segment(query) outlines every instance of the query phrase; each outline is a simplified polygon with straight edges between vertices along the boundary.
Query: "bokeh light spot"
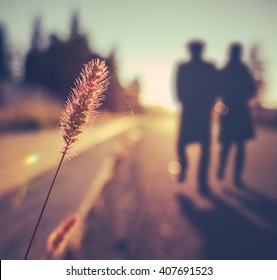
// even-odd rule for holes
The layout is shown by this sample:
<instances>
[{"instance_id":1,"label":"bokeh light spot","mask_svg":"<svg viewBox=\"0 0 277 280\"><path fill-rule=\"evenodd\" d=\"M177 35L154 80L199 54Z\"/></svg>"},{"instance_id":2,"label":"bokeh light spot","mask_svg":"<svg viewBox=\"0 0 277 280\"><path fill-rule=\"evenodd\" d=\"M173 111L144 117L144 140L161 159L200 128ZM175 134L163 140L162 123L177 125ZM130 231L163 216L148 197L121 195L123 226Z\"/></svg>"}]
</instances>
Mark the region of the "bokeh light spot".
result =
<instances>
[{"instance_id":1,"label":"bokeh light spot","mask_svg":"<svg viewBox=\"0 0 277 280\"><path fill-rule=\"evenodd\" d=\"M39 160L39 155L37 154L30 154L32 155L28 155L25 159L25 161L24 161L26 165L32 165L36 164Z\"/></svg>"},{"instance_id":2,"label":"bokeh light spot","mask_svg":"<svg viewBox=\"0 0 277 280\"><path fill-rule=\"evenodd\" d=\"M180 173L181 167L179 162L177 161L170 161L168 164L168 172L173 175L176 175Z\"/></svg>"}]
</instances>

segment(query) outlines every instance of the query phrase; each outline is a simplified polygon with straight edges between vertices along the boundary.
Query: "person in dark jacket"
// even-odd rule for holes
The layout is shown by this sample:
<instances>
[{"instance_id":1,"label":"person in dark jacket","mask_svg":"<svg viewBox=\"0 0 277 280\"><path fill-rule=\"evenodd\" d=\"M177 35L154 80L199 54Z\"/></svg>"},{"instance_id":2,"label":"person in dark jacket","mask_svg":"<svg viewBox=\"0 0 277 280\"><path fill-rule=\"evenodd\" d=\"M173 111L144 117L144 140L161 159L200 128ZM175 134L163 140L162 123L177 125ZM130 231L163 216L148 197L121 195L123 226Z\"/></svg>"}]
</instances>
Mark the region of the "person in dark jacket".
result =
<instances>
[{"instance_id":1,"label":"person in dark jacket","mask_svg":"<svg viewBox=\"0 0 277 280\"><path fill-rule=\"evenodd\" d=\"M226 165L231 145L234 144L236 147L236 152L234 166L234 172L233 176L235 185L243 187L242 175L245 159L245 144L246 140L254 138L255 134L248 104L249 100L255 95L256 88L254 80L248 68L241 58L243 49L241 43L235 43L230 46L230 58L226 65L220 72L220 91L222 100L225 105L225 109L220 118L220 132L219 139L222 144L220 155L220 162L217 175L219 179L223 179Z\"/></svg>"},{"instance_id":2,"label":"person in dark jacket","mask_svg":"<svg viewBox=\"0 0 277 280\"><path fill-rule=\"evenodd\" d=\"M177 146L177 151L181 170L179 176L179 181L181 182L185 180L187 164L186 146L191 143L198 142L201 146L201 154L199 166L198 179L200 191L208 191L208 169L210 153L209 151L210 147L211 114L214 104L216 96L216 70L213 64L203 60L202 55L204 47L204 42L198 40L189 42L188 47L192 58L187 62L179 64L177 68L176 85L177 98L181 104L182 108L178 141Z\"/></svg>"}]
</instances>

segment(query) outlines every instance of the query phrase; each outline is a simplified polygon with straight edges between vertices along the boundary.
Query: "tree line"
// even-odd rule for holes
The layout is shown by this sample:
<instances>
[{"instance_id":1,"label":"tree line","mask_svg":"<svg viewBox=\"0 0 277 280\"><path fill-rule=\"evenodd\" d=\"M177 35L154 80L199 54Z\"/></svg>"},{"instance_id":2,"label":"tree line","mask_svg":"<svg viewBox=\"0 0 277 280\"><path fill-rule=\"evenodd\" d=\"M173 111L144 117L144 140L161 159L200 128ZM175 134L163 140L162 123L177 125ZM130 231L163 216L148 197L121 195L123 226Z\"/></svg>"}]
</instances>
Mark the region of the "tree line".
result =
<instances>
[{"instance_id":1,"label":"tree line","mask_svg":"<svg viewBox=\"0 0 277 280\"><path fill-rule=\"evenodd\" d=\"M116 53L113 50L108 57L104 57L94 51L90 48L87 36L80 32L79 22L79 18L77 14L73 14L68 38L63 39L55 34L49 35L49 42L46 48L43 44L44 40L41 29L41 18L36 18L34 22L30 48L26 55L24 66L24 74L23 83L27 85L32 85L41 86L47 89L50 95L62 101L65 101L75 80L84 64L88 61L96 58L105 59L110 72L110 84L109 89L106 95L106 99L101 108L112 112L125 111L140 111L142 108L139 101L139 96L140 86L139 82L136 78L127 86L123 86L120 81L117 69ZM11 78L11 58L6 41L5 29L3 25L0 28L0 80L7 80Z\"/></svg>"}]
</instances>

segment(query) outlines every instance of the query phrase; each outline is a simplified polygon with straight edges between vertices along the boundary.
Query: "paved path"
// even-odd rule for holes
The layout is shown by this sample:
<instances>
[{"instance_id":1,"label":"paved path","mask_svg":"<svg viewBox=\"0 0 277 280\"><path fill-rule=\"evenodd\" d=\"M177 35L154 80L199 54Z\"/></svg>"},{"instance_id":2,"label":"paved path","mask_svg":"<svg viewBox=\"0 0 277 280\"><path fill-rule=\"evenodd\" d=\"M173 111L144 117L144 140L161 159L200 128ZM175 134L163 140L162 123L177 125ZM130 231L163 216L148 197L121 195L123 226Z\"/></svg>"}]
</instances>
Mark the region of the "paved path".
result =
<instances>
[{"instance_id":1,"label":"paved path","mask_svg":"<svg viewBox=\"0 0 277 280\"><path fill-rule=\"evenodd\" d=\"M105 160L115 152L122 141L125 133L137 125L140 121L140 117L126 116L105 123L89 130L85 132L81 142L76 148L78 152L78 156L71 160L65 160L56 181L55 185L38 231L34 245L31 250L30 257L35 259L44 258L46 254L45 248L46 240L49 235L61 221L70 215L75 213L86 196L89 188L101 170L101 167ZM44 143L42 136L51 139L50 144L52 144L54 137L57 142L58 133L54 131L48 134L31 135L31 142L33 141L34 145L41 155L44 155L41 160L37 163L38 167L33 170L23 172L19 179L16 172L13 178L7 174L17 166L23 163L17 162L8 165L6 177L10 179L6 181L5 187L0 200L0 227L1 231L0 240L0 255L1 259L21 259L25 256L26 249L39 214L51 183L61 155L53 148L53 152L43 151ZM36 139L42 145L35 143ZM15 137L14 142L19 141ZM10 182L16 182L15 186ZM25 135L26 139L30 135Z\"/></svg>"},{"instance_id":2,"label":"paved path","mask_svg":"<svg viewBox=\"0 0 277 280\"><path fill-rule=\"evenodd\" d=\"M140 142L131 150L129 155L118 168L118 172L113 180L104 190L101 197L93 208L87 220L87 226L80 252L75 257L82 259L273 259L277 259L277 174L275 170L277 157L276 145L277 141L277 131L266 128L257 128L257 139L248 144L245 177L248 187L244 190L237 189L231 182L231 161L228 167L227 177L225 181L219 183L214 176L217 165L218 146L216 142L217 127L214 127L213 136L212 157L210 169L210 182L212 193L209 197L199 194L197 184L195 180L199 148L196 144L188 148L190 164L187 181L182 184L177 183L173 175L174 169L175 151L176 127L177 121L174 115L161 114L146 124L141 131L142 137Z\"/></svg>"},{"instance_id":3,"label":"paved path","mask_svg":"<svg viewBox=\"0 0 277 280\"><path fill-rule=\"evenodd\" d=\"M24 132L1 134L0 141L0 150L1 154L0 169L0 196L14 189L21 188L28 185L30 180L44 172L48 171L55 168L60 159L60 155L59 151L61 148L59 144L61 137L59 129L50 129L48 130ZM113 115L102 113L94 125L86 129L84 133L80 135L80 141L76 142L73 150L78 154L114 136L135 125L140 118L133 115L127 115L123 114ZM112 118L111 123L109 120Z\"/></svg>"},{"instance_id":4,"label":"paved path","mask_svg":"<svg viewBox=\"0 0 277 280\"><path fill-rule=\"evenodd\" d=\"M104 188L99 188L99 192L90 201L91 210L88 214L82 240L80 251L66 256L83 259L258 259L277 258L277 173L275 169L277 158L276 142L277 138L277 131L267 128L257 128L257 139L248 144L245 180L249 185L246 190L237 190L231 181L231 165L228 166L227 179L219 183L214 176L217 164L217 153L219 148L215 140L217 131L215 126L210 169L210 181L213 195L205 196L199 195L197 183L195 179L199 149L197 145L190 146L188 150L190 163L187 181L182 184L177 183L174 175L175 145L177 120L175 115L161 112L129 127L125 132L111 136L109 141L99 143L63 165L37 235L30 257L37 259L45 257L45 246L46 238L61 221L70 215L80 211L90 192L92 184L101 172L101 168L107 158L116 152L118 161L113 178ZM16 196L9 194L1 199L0 210L1 243L0 252L1 259L13 259L23 258L38 212L49 186L54 169L32 180L23 201L15 207L10 203L20 201L20 191Z\"/></svg>"}]
</instances>

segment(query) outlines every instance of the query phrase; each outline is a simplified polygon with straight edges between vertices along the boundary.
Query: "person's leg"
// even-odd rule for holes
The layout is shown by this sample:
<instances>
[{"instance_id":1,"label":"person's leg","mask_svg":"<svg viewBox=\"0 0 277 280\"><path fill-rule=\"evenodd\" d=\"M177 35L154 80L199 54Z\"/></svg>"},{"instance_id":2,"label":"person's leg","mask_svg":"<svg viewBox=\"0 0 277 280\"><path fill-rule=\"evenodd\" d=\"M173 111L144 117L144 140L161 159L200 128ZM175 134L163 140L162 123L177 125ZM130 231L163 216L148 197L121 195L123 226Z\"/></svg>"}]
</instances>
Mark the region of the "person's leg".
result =
<instances>
[{"instance_id":1,"label":"person's leg","mask_svg":"<svg viewBox=\"0 0 277 280\"><path fill-rule=\"evenodd\" d=\"M200 185L200 189L208 187L208 171L210 156L210 142L208 141L201 143L201 152L199 166L198 180Z\"/></svg>"},{"instance_id":2,"label":"person's leg","mask_svg":"<svg viewBox=\"0 0 277 280\"><path fill-rule=\"evenodd\" d=\"M240 141L236 143L236 153L234 165L234 183L238 186L243 186L242 176L243 168L244 170L245 154L245 145L244 141Z\"/></svg>"},{"instance_id":3,"label":"person's leg","mask_svg":"<svg viewBox=\"0 0 277 280\"><path fill-rule=\"evenodd\" d=\"M178 181L181 182L185 181L185 175L187 167L187 159L186 150L186 146L184 142L184 141L181 140L183 139L179 139L177 146L178 160L179 158L180 167L181 169L179 174Z\"/></svg>"},{"instance_id":4,"label":"person's leg","mask_svg":"<svg viewBox=\"0 0 277 280\"><path fill-rule=\"evenodd\" d=\"M224 144L223 142L220 152L220 159L218 171L217 176L220 180L224 178L225 168L226 168L227 160L229 155L231 144L230 142L225 142Z\"/></svg>"}]
</instances>

